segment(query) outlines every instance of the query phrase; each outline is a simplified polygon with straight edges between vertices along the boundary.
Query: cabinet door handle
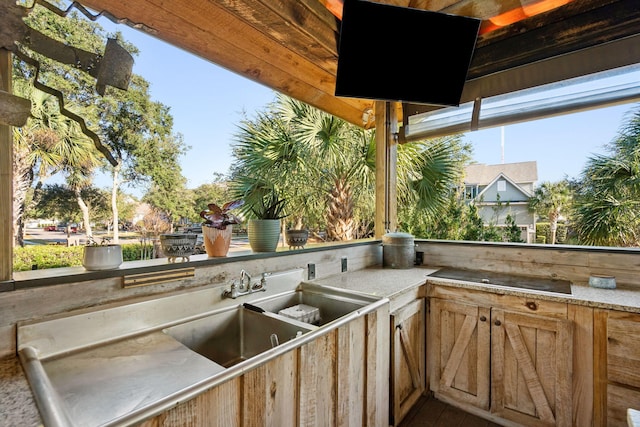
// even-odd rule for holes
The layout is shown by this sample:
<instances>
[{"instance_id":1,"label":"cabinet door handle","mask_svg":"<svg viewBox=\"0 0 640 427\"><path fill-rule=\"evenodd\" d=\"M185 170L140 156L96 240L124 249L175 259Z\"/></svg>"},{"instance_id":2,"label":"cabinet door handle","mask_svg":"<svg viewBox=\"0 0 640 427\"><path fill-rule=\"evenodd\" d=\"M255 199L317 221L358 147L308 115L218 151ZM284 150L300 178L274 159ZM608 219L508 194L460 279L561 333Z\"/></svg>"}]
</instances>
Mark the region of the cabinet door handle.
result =
<instances>
[{"instance_id":1,"label":"cabinet door handle","mask_svg":"<svg viewBox=\"0 0 640 427\"><path fill-rule=\"evenodd\" d=\"M497 326L500 326L501 325L501 321L500 320L497 320L493 323Z\"/></svg>"},{"instance_id":2,"label":"cabinet door handle","mask_svg":"<svg viewBox=\"0 0 640 427\"><path fill-rule=\"evenodd\" d=\"M480 318L480 321L485 322L487 319L483 314Z\"/></svg>"}]
</instances>

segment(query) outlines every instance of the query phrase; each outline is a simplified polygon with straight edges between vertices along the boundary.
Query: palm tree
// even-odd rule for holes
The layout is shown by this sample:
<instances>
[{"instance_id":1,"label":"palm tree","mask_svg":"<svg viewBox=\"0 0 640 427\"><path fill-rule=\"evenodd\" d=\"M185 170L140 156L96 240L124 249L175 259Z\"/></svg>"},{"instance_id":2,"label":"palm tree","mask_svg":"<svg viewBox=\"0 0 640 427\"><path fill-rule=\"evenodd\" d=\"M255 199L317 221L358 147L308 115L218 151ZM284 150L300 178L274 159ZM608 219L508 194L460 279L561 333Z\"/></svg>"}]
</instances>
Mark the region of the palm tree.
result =
<instances>
[{"instance_id":1,"label":"palm tree","mask_svg":"<svg viewBox=\"0 0 640 427\"><path fill-rule=\"evenodd\" d=\"M78 191L78 201L82 207L82 200L79 196L81 188L90 184L90 176L97 163L93 142L83 134L78 124L61 114L55 97L35 89L19 80L15 87L18 95L32 99L32 116L24 127L14 129L14 233L16 245L23 246L23 216L26 209L27 192L34 186L40 187L46 179L59 172L63 172ZM80 175L84 177L81 185L77 179Z\"/></svg>"},{"instance_id":2,"label":"palm tree","mask_svg":"<svg viewBox=\"0 0 640 427\"><path fill-rule=\"evenodd\" d=\"M577 206L575 211L574 226L580 239L584 244L610 246L639 246L640 240L640 109L633 113L616 138L607 148L609 155L596 155L590 158L582 172L579 185Z\"/></svg>"},{"instance_id":3,"label":"palm tree","mask_svg":"<svg viewBox=\"0 0 640 427\"><path fill-rule=\"evenodd\" d=\"M243 120L235 136L234 155L236 159L232 168L232 179L236 197L241 197L246 186L239 184L257 180L271 183L288 198L288 217L298 223L302 217L308 225L316 225L325 229L329 240L350 240L371 233L374 215L375 197L375 135L373 131L364 130L301 102L284 96L278 96L275 103L270 106L254 120ZM453 138L446 141L426 141L398 146L398 197L400 205L419 201L428 212L435 211L434 204L447 205L448 191L461 169L457 163L453 141L458 141Z\"/></svg>"},{"instance_id":4,"label":"palm tree","mask_svg":"<svg viewBox=\"0 0 640 427\"><path fill-rule=\"evenodd\" d=\"M567 180L557 182L544 182L534 191L534 195L529 199L529 208L534 211L541 213L548 218L550 225L550 243L555 245L556 239L558 220L562 214L568 210L572 200L572 193Z\"/></svg>"}]
</instances>

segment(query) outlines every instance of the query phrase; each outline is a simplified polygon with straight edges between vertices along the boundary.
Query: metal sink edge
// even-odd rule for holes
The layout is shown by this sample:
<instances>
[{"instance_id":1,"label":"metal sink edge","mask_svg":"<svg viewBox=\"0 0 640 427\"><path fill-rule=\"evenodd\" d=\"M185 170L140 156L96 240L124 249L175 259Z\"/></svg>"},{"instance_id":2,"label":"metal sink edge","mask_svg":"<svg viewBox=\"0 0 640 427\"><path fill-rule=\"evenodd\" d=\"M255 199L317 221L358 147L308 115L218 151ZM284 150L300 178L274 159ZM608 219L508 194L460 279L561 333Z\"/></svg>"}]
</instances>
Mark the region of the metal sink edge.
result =
<instances>
[{"instance_id":1,"label":"metal sink edge","mask_svg":"<svg viewBox=\"0 0 640 427\"><path fill-rule=\"evenodd\" d=\"M78 425L77 418L60 392L61 387L57 386L62 380L50 377L45 366L52 366L56 363L89 363L86 359L105 357L101 352L107 354L124 341L142 339L161 334L174 341L176 348L171 351L188 351L206 360L201 376L195 375L188 384L166 391L165 395L129 411L122 411L111 419L100 419L99 425L110 426L135 424L145 420L226 381L313 340L359 317L376 310L390 301L386 298L381 298L337 288L305 282L300 282L296 288L312 292L326 293L336 298L346 298L362 302L362 307L323 326L310 328L311 331L228 368L218 369L215 363L194 352L173 338L163 333L162 329L168 325L179 324L212 315L218 312L235 309L244 302L252 302L258 299L237 301L235 304L210 310L178 320L173 319L166 324L126 337L76 348L42 354L37 345L43 338L27 340L20 347L18 352L30 385L34 392L35 399L46 426L69 426ZM292 324L303 323L274 313L263 313ZM266 299L288 292L295 292L296 289L265 296ZM77 355L86 353L91 356L84 358ZM45 329L45 335L53 329ZM104 407L112 407L107 402Z\"/></svg>"}]
</instances>

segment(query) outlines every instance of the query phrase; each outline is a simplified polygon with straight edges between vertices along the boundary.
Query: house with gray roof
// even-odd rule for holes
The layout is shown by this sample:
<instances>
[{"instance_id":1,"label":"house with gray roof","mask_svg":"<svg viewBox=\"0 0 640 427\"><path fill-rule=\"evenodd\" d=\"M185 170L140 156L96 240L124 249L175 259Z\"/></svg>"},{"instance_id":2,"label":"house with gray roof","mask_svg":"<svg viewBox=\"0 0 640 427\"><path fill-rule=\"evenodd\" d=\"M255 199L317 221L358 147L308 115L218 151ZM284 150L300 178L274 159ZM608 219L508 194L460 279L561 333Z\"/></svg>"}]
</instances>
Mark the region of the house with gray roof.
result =
<instances>
[{"instance_id":1,"label":"house with gray roof","mask_svg":"<svg viewBox=\"0 0 640 427\"><path fill-rule=\"evenodd\" d=\"M465 167L464 186L461 196L469 203L473 202L478 208L478 212L485 224L492 224L499 227L506 226L506 215L511 215L522 232L522 240L528 243L535 243L535 215L528 210L529 198L533 195L535 182L537 181L537 161L509 163L491 165L481 164L473 164Z\"/></svg>"}]
</instances>

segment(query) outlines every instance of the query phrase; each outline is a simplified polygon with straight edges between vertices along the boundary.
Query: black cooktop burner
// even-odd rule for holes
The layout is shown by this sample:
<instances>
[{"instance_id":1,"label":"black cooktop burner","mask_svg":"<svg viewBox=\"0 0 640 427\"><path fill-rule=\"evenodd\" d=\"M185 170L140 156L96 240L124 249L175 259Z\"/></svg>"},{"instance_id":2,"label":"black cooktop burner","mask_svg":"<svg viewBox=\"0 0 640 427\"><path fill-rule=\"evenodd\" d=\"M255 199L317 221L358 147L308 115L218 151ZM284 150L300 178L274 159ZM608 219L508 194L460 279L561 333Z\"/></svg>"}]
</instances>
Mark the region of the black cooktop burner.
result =
<instances>
[{"instance_id":1,"label":"black cooktop burner","mask_svg":"<svg viewBox=\"0 0 640 427\"><path fill-rule=\"evenodd\" d=\"M567 294L571 294L571 282L566 280L547 279L528 276L488 272L461 269L445 268L429 275L429 276L471 282L489 284L499 286L511 287L551 292Z\"/></svg>"}]
</instances>

